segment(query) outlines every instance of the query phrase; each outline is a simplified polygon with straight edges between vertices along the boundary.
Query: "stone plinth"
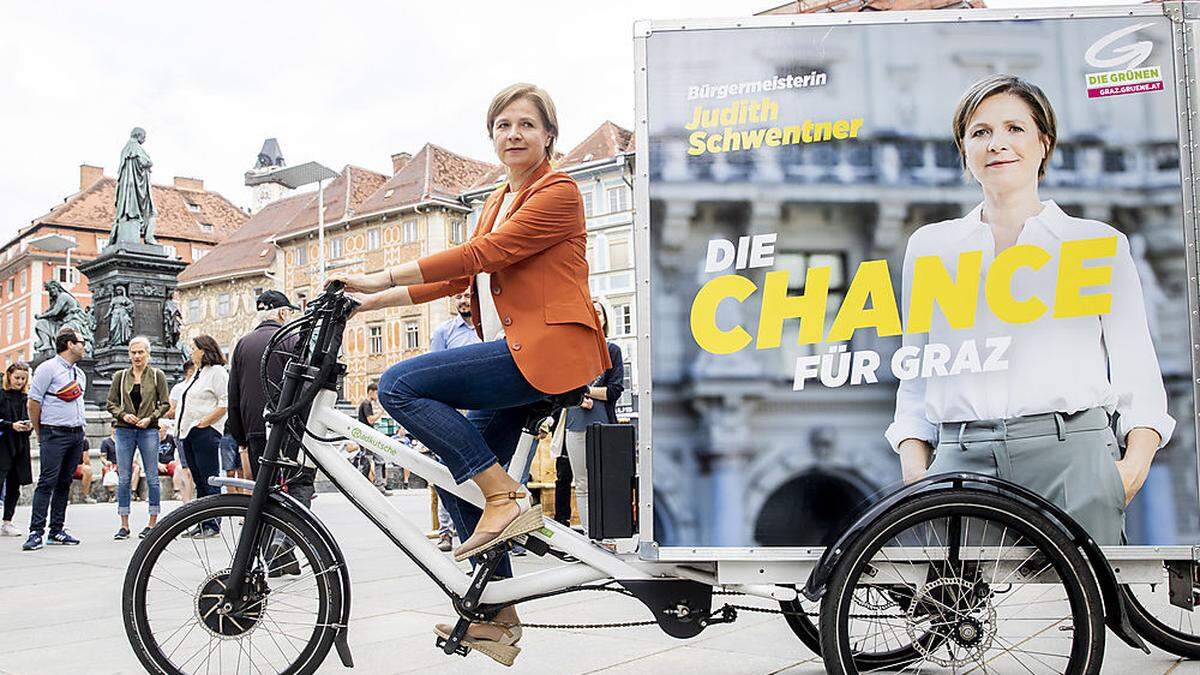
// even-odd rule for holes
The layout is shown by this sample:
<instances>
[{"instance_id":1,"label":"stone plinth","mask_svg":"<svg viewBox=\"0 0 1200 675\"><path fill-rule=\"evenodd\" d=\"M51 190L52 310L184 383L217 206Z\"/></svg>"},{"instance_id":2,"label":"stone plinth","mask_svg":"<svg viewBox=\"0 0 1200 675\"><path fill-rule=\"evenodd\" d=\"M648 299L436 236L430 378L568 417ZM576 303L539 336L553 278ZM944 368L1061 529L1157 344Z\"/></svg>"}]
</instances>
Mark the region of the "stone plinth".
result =
<instances>
[{"instance_id":1,"label":"stone plinth","mask_svg":"<svg viewBox=\"0 0 1200 675\"><path fill-rule=\"evenodd\" d=\"M144 335L152 344L150 364L165 371L169 382L178 381L186 355L175 345L166 344L163 310L164 305L177 286L176 276L187 264L167 256L163 246L123 242L105 248L99 257L79 265L80 271L87 276L97 322L91 368L87 371L90 383L86 398L103 410L113 373L129 365L127 340L116 344L110 338L110 305L117 288L123 288L133 304L131 336Z\"/></svg>"}]
</instances>

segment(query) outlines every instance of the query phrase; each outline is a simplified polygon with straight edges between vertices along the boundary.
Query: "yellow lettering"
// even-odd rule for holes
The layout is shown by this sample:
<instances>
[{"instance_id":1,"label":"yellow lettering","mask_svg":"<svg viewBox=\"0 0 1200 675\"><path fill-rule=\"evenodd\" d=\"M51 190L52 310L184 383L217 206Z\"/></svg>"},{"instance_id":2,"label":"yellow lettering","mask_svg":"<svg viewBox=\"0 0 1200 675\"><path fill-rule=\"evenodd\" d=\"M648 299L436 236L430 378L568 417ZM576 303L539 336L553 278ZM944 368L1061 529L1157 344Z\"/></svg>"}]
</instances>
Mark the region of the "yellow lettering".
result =
<instances>
[{"instance_id":1,"label":"yellow lettering","mask_svg":"<svg viewBox=\"0 0 1200 675\"><path fill-rule=\"evenodd\" d=\"M730 297L740 303L744 301L758 289L750 279L737 275L724 275L708 281L695 296L691 309L690 322L693 338L702 349L713 354L728 354L742 350L751 340L751 336L740 324L725 331L716 325L716 312L721 302Z\"/></svg>"},{"instance_id":2,"label":"yellow lettering","mask_svg":"<svg viewBox=\"0 0 1200 675\"><path fill-rule=\"evenodd\" d=\"M1106 237L1064 242L1061 247L1053 316L1057 318L1064 318L1106 314L1111 311L1112 293L1097 293L1084 296L1079 293L1083 288L1106 285L1111 282L1112 268L1109 264L1089 267L1082 266L1085 260L1099 258L1110 258L1116 255L1117 237Z\"/></svg>"},{"instance_id":3,"label":"yellow lettering","mask_svg":"<svg viewBox=\"0 0 1200 675\"><path fill-rule=\"evenodd\" d=\"M701 155L706 151L705 138L707 136L707 132L703 131L696 131L689 135L689 144L690 146L687 152L690 155L696 156Z\"/></svg>"},{"instance_id":4,"label":"yellow lettering","mask_svg":"<svg viewBox=\"0 0 1200 675\"><path fill-rule=\"evenodd\" d=\"M957 279L952 279L939 256L922 256L917 258L914 265L912 288L905 331L909 333L926 333L931 329L933 306L935 301L946 317L950 327L954 329L970 328L974 325L982 263L982 251L969 251L958 256Z\"/></svg>"},{"instance_id":5,"label":"yellow lettering","mask_svg":"<svg viewBox=\"0 0 1200 675\"><path fill-rule=\"evenodd\" d=\"M1022 301L1015 299L1012 294L1011 282L1016 269L1023 267L1038 269L1045 265L1051 258L1049 253L1035 245L1016 245L1005 250L996 257L988 273L985 285L985 293L989 307L1000 320L1010 323L1018 324L1032 322L1044 314L1047 308L1044 302L1034 296Z\"/></svg>"},{"instance_id":6,"label":"yellow lettering","mask_svg":"<svg viewBox=\"0 0 1200 675\"><path fill-rule=\"evenodd\" d=\"M870 260L860 264L828 335L828 342L848 341L856 329L874 327L880 337L901 334L901 324L886 260ZM872 307L866 307L868 300Z\"/></svg>"},{"instance_id":7,"label":"yellow lettering","mask_svg":"<svg viewBox=\"0 0 1200 675\"><path fill-rule=\"evenodd\" d=\"M789 282L787 271L768 272L765 276L762 304L756 344L756 349L779 348L784 321L793 318L801 319L797 344L812 344L820 342L823 333L830 274L830 267L814 267L807 270L803 295L791 296L787 294Z\"/></svg>"}]
</instances>

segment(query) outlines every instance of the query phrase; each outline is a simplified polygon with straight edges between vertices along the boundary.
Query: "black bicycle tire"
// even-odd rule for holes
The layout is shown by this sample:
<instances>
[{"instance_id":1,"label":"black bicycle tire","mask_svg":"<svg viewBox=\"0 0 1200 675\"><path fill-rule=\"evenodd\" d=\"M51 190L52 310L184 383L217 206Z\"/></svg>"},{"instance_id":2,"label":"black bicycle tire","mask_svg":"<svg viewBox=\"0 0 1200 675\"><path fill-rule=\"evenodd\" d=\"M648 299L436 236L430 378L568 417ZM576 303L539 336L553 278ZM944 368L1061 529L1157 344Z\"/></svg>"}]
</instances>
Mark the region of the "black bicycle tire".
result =
<instances>
[{"instance_id":1,"label":"black bicycle tire","mask_svg":"<svg viewBox=\"0 0 1200 675\"><path fill-rule=\"evenodd\" d=\"M919 496L895 507L869 526L845 552L834 569L822 606L819 630L825 667L828 673L845 674L858 673L857 665L851 657L849 641L842 639L844 629L841 621L847 585L861 575L860 564L877 542L884 541L916 523L950 515L971 516L984 512L1000 521L1018 526L1024 535L1051 557L1056 558L1055 567L1068 593L1083 601L1084 622L1073 616L1074 633L1073 650L1082 644L1083 662L1073 652L1066 670L1071 675L1094 675L1100 672L1104 649L1105 629L1102 598L1093 572L1080 551L1060 529L1034 510L1004 496L976 491L947 490Z\"/></svg>"},{"instance_id":2,"label":"black bicycle tire","mask_svg":"<svg viewBox=\"0 0 1200 675\"><path fill-rule=\"evenodd\" d=\"M1169 653L1192 660L1200 659L1200 636L1173 629L1154 616L1138 599L1129 585L1121 585L1131 624L1139 635L1149 643Z\"/></svg>"},{"instance_id":3,"label":"black bicycle tire","mask_svg":"<svg viewBox=\"0 0 1200 675\"><path fill-rule=\"evenodd\" d=\"M819 628L804 611L800 599L790 601L780 601L780 606L784 613L784 617L792 631L805 646L817 656L821 656L821 642ZM855 655L855 660L859 667L871 669L904 664L912 661L917 655L916 649L910 645L903 648L886 652Z\"/></svg>"},{"instance_id":4,"label":"black bicycle tire","mask_svg":"<svg viewBox=\"0 0 1200 675\"><path fill-rule=\"evenodd\" d=\"M214 517L236 516L248 509L250 496L242 494L222 494L195 500L179 508L162 518L135 550L126 572L122 595L122 614L127 636L136 656L149 673L161 673L165 675L183 675L163 656L150 634L144 610L146 589L142 572L148 562L154 562L175 534ZM326 626L338 623L341 609L341 588L334 574L314 576L319 582L321 626L314 630L318 636L307 644L298 664L294 663L282 673L288 675L311 675L320 667L334 643L337 631ZM264 524L270 525L286 535L303 552L306 547L327 569L335 564L334 557L316 530L294 513L267 502L262 515Z\"/></svg>"}]
</instances>

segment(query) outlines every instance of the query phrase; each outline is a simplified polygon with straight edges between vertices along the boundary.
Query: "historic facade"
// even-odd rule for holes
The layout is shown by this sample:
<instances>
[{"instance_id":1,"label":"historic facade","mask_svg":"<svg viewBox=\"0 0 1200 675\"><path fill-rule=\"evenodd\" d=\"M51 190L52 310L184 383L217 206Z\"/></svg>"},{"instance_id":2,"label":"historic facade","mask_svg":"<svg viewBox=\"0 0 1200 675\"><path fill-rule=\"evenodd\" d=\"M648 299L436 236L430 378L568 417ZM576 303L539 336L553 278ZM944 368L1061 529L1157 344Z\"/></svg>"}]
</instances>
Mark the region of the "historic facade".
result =
<instances>
[{"instance_id":1,"label":"historic facade","mask_svg":"<svg viewBox=\"0 0 1200 675\"><path fill-rule=\"evenodd\" d=\"M33 355L33 328L38 314L47 308L49 302L42 286L51 279L59 281L85 306L92 304L87 279L75 268L76 263L94 258L108 242L115 213L115 179L105 176L102 167L83 165L80 169L79 189L46 214L34 220L0 248L0 353L6 365L15 360L30 360ZM158 212L156 237L172 257L187 262L200 259L216 244L236 231L247 218L245 213L219 193L205 190L203 180L176 176L172 185L152 185L152 195ZM74 244L69 252L47 250L50 246L38 244L48 235L59 235Z\"/></svg>"},{"instance_id":2,"label":"historic facade","mask_svg":"<svg viewBox=\"0 0 1200 675\"><path fill-rule=\"evenodd\" d=\"M399 153L393 156L393 176L367 182L343 195L326 195L326 267L359 272L372 272L433 253L465 240L468 209L459 199L461 192L494 168L489 164L468 158L428 143L414 155ZM394 308L356 315L347 326L342 359L348 366L343 395L352 402L365 398L367 385L378 378L389 365L427 350L432 329L448 315L448 305L442 301L419 306ZM285 284L290 297L308 299L319 292L319 254L314 211L310 219L299 218L274 238L287 257Z\"/></svg>"}]
</instances>

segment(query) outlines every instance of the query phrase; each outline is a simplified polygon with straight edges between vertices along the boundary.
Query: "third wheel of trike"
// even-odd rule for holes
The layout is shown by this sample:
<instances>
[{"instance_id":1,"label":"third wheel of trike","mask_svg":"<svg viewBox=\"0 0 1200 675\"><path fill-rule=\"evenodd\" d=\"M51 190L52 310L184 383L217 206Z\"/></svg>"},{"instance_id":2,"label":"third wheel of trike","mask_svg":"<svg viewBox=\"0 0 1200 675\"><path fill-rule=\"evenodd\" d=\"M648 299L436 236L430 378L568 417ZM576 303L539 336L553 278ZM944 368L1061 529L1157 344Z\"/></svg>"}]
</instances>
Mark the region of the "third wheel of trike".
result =
<instances>
[{"instance_id":1,"label":"third wheel of trike","mask_svg":"<svg viewBox=\"0 0 1200 675\"><path fill-rule=\"evenodd\" d=\"M1103 605L1096 579L1082 553L1059 527L1035 510L1006 496L980 490L947 489L928 493L899 504L869 525L841 554L821 604L820 635L825 668L832 673L872 672L863 655L887 651L889 646L908 652L908 663L881 665L910 672L944 672L1099 673L1104 647ZM873 599L865 608L863 598Z\"/></svg>"}]
</instances>

